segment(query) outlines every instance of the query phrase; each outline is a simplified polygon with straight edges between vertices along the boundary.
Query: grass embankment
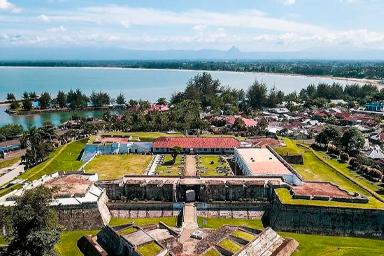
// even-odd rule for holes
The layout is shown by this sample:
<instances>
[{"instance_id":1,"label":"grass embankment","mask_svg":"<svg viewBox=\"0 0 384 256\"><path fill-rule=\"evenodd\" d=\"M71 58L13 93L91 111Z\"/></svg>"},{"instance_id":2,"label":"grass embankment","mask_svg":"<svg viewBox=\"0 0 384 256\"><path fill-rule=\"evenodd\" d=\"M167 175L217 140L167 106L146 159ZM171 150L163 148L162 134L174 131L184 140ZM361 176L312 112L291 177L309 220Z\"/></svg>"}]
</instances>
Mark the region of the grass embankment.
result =
<instances>
[{"instance_id":1,"label":"grass embankment","mask_svg":"<svg viewBox=\"0 0 384 256\"><path fill-rule=\"evenodd\" d=\"M98 173L99 179L104 180L115 179L120 178L125 175L143 175L151 160L152 156L146 155L126 154L128 155L99 155L95 157L92 161L88 163L85 167L86 172L91 173Z\"/></svg>"},{"instance_id":2,"label":"grass embankment","mask_svg":"<svg viewBox=\"0 0 384 256\"><path fill-rule=\"evenodd\" d=\"M50 155L47 160L40 164L26 171L26 172L19 176L19 178L29 180L34 180L39 178L44 175L54 173L58 171L75 171L79 169L83 165L83 161L77 160L80 158L80 154L84 147L87 142L87 138L82 140L74 141L67 144L58 148L53 152Z\"/></svg>"},{"instance_id":3,"label":"grass embankment","mask_svg":"<svg viewBox=\"0 0 384 256\"><path fill-rule=\"evenodd\" d=\"M72 256L81 256L83 255L77 246L77 242L82 236L87 235L94 235L99 231L97 230L79 230L75 231L65 231L61 233L60 241L56 244L55 249L58 254L58 255L63 256L71 255Z\"/></svg>"},{"instance_id":4,"label":"grass embankment","mask_svg":"<svg viewBox=\"0 0 384 256\"><path fill-rule=\"evenodd\" d=\"M168 154L164 155L163 163L162 164L157 166L155 173L160 176L176 176L183 175L183 173L180 173L179 168L181 166L184 164L182 160L182 156L178 155L177 156L175 160L175 162L173 162L173 158L172 155Z\"/></svg>"},{"instance_id":5,"label":"grass embankment","mask_svg":"<svg viewBox=\"0 0 384 256\"><path fill-rule=\"evenodd\" d=\"M354 203L349 203L330 201L311 200L293 199L286 188L278 189L276 191L281 201L288 204L298 204L340 207L365 208L384 208L384 204L372 196L372 194L363 189L350 180L343 176L338 168L336 169L331 167L319 159L312 150L303 147L299 147L294 141L287 138L284 138L285 147L275 148L276 152L282 155L286 154L288 152L292 152L303 155L304 163L303 165L295 164L291 166L302 176L305 181L318 181L331 182L350 192L355 192L367 196L369 200L368 204ZM331 160L322 159L326 162ZM355 177L351 177L351 179L355 179Z\"/></svg>"},{"instance_id":6,"label":"grass embankment","mask_svg":"<svg viewBox=\"0 0 384 256\"><path fill-rule=\"evenodd\" d=\"M220 156L214 155L199 155L198 158L198 164L199 168L203 168L205 171L199 174L202 176L226 176L226 173L219 173L217 172L217 168L221 168L230 170L230 168L227 162L226 161L222 162L221 163ZM233 175L231 172L227 175Z\"/></svg>"},{"instance_id":7,"label":"grass embankment","mask_svg":"<svg viewBox=\"0 0 384 256\"><path fill-rule=\"evenodd\" d=\"M380 240L360 238L346 237L328 236L312 235L292 233L279 232L279 234L285 237L289 237L293 238L299 242L299 247L293 255L294 256L305 256L309 255L314 256L353 256L357 255L361 256L384 255L384 241Z\"/></svg>"},{"instance_id":8,"label":"grass embankment","mask_svg":"<svg viewBox=\"0 0 384 256\"><path fill-rule=\"evenodd\" d=\"M58 171L75 171L82 166L83 162L79 161L80 154L84 147L87 142L87 138L82 140L76 141L71 142L56 149L48 156L47 160L21 174L18 178L32 181L41 177L47 174L51 174ZM21 188L21 184L17 184L4 189L0 190L0 197L8 193L13 190Z\"/></svg>"},{"instance_id":9,"label":"grass embankment","mask_svg":"<svg viewBox=\"0 0 384 256\"><path fill-rule=\"evenodd\" d=\"M197 219L199 228L208 228L217 229L223 226L223 225L242 226L247 226L251 228L258 229L263 229L263 225L261 220L259 219L240 219L220 218L210 218L200 217L200 215Z\"/></svg>"},{"instance_id":10,"label":"grass embankment","mask_svg":"<svg viewBox=\"0 0 384 256\"><path fill-rule=\"evenodd\" d=\"M161 252L162 248L157 244L155 242L151 242L140 246L137 248L137 252L142 256L154 256Z\"/></svg>"},{"instance_id":11,"label":"grass embankment","mask_svg":"<svg viewBox=\"0 0 384 256\"><path fill-rule=\"evenodd\" d=\"M172 227L176 227L177 225L177 218L175 217L160 217L158 218L112 218L109 223L110 226L117 226L126 224L134 222L133 223L138 226L143 226L157 224L161 221L167 225Z\"/></svg>"},{"instance_id":12,"label":"grass embankment","mask_svg":"<svg viewBox=\"0 0 384 256\"><path fill-rule=\"evenodd\" d=\"M12 166L14 164L15 164L21 160L21 157L15 157L15 158L4 160L0 162L0 169Z\"/></svg>"},{"instance_id":13,"label":"grass embankment","mask_svg":"<svg viewBox=\"0 0 384 256\"><path fill-rule=\"evenodd\" d=\"M153 141L155 139L159 137L168 137L185 136L181 133L173 133L153 132L122 132L116 131L118 132L108 132L101 135L119 136L123 136L127 137L131 136L132 138L132 140L149 141Z\"/></svg>"}]
</instances>

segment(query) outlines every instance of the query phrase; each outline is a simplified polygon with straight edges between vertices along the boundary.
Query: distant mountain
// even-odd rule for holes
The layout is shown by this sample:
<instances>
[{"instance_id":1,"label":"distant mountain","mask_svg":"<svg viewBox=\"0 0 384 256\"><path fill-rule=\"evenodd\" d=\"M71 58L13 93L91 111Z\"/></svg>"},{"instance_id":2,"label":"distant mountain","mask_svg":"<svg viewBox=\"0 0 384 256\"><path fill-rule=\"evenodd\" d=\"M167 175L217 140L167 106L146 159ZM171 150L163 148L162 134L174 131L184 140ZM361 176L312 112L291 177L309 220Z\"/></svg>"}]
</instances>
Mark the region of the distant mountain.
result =
<instances>
[{"instance_id":1,"label":"distant mountain","mask_svg":"<svg viewBox=\"0 0 384 256\"><path fill-rule=\"evenodd\" d=\"M384 60L384 50L356 49L349 50L341 49L333 49L325 48L309 49L300 51L282 52L244 52L233 46L228 51L210 49L194 50L136 50L117 48L47 48L24 48L0 47L0 60L185 60L240 60L250 60L271 59L269 60L308 59L337 60Z\"/></svg>"}]
</instances>

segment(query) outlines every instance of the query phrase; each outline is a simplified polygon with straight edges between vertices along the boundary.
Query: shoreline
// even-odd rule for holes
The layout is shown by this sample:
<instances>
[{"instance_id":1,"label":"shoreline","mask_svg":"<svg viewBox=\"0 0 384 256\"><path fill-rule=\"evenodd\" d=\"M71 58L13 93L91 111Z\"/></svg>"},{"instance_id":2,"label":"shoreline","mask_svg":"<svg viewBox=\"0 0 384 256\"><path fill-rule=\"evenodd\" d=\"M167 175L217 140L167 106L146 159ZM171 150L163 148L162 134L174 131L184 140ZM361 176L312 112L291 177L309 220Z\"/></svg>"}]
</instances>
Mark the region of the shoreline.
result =
<instances>
[{"instance_id":1,"label":"shoreline","mask_svg":"<svg viewBox=\"0 0 384 256\"><path fill-rule=\"evenodd\" d=\"M368 83L377 86L379 89L384 88L384 84L381 83L382 80L359 78L337 77L327 75L323 76L317 75L308 75L293 73L295 74L289 73L263 72L248 71L250 72L242 71L220 70L192 69L179 69L163 68L165 69L157 68L143 68L121 67L117 67L95 66L8 66L0 65L0 69L77 69L110 70L129 70L152 71L169 71L192 72L211 72L213 73L218 72L222 72L242 74L249 74L249 73L265 75L274 75L287 76L302 77L321 78L338 80L342 81L351 82L351 84L356 83L363 85Z\"/></svg>"}]
</instances>

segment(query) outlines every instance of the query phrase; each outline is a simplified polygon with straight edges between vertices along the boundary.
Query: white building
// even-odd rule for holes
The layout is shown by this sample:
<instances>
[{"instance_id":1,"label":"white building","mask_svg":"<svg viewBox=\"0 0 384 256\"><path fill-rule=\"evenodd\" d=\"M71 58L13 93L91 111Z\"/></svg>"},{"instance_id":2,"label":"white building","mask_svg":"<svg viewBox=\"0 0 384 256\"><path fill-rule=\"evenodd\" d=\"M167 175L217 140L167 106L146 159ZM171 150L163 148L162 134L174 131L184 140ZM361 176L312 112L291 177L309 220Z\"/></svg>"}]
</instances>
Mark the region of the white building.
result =
<instances>
[{"instance_id":1,"label":"white building","mask_svg":"<svg viewBox=\"0 0 384 256\"><path fill-rule=\"evenodd\" d=\"M239 167L246 176L275 177L281 177L286 182L290 184L299 185L303 183L295 174L290 171L286 165L282 162L267 148L236 148L234 154L235 161Z\"/></svg>"}]
</instances>

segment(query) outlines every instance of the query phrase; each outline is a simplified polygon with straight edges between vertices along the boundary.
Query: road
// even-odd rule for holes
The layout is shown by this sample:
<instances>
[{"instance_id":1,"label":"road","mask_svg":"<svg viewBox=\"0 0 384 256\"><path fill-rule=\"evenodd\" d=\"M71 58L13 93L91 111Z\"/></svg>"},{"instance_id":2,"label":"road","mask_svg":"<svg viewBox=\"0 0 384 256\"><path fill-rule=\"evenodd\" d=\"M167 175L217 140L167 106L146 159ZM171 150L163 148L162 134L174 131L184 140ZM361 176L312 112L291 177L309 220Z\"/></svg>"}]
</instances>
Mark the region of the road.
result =
<instances>
[{"instance_id":1,"label":"road","mask_svg":"<svg viewBox=\"0 0 384 256\"><path fill-rule=\"evenodd\" d=\"M0 168L0 173L2 173L6 170L10 169L12 170L8 172L0 177L0 186L1 186L11 181L15 178L20 175L21 172L24 172L24 165L20 165L19 161L18 163L15 164L9 167L8 167L1 169Z\"/></svg>"}]
</instances>

